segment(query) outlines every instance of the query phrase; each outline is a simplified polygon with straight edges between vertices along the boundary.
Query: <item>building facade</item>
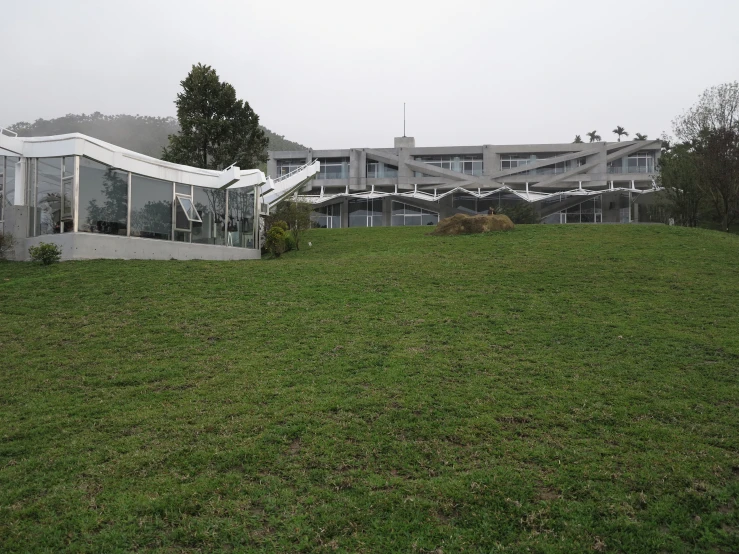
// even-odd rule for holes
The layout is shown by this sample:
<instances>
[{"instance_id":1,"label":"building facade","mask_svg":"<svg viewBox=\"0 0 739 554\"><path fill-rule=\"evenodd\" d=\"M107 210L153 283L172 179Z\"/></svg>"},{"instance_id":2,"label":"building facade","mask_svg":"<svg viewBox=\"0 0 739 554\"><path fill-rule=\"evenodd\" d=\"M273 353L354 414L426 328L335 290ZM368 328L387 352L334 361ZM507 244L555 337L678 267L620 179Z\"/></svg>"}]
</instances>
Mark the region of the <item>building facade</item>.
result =
<instances>
[{"instance_id":1,"label":"building facade","mask_svg":"<svg viewBox=\"0 0 739 554\"><path fill-rule=\"evenodd\" d=\"M260 258L259 214L269 210L269 204L277 202L318 173L319 163L306 164L280 179L266 179L262 171L255 169L242 170L234 165L222 171L207 170L162 161L80 134L45 137L21 138L0 129L0 232L12 235L16 243L12 257L17 260L28 260L28 249L42 242L58 244L64 259L114 258L131 259L198 259L231 260Z\"/></svg>"},{"instance_id":2,"label":"building facade","mask_svg":"<svg viewBox=\"0 0 739 554\"><path fill-rule=\"evenodd\" d=\"M301 192L301 198L316 205L313 217L315 226L328 228L361 226L432 225L440 219L457 213L474 214L487 213L491 207L505 213L527 204L538 221L549 223L623 223L640 221L640 207L652 202L661 143L659 140L565 144L490 145L449 147L416 147L413 137L397 137L393 148L352 148L348 149L269 152L268 175L277 176L288 173L308 162L318 159L322 171Z\"/></svg>"}]
</instances>

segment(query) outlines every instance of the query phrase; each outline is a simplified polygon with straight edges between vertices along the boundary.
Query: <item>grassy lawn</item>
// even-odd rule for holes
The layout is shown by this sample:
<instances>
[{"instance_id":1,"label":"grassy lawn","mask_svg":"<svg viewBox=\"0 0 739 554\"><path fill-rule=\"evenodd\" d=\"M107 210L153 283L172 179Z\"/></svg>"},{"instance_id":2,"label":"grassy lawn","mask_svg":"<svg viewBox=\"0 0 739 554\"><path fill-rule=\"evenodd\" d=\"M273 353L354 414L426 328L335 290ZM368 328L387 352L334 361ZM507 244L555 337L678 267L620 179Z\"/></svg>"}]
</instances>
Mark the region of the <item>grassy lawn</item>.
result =
<instances>
[{"instance_id":1,"label":"grassy lawn","mask_svg":"<svg viewBox=\"0 0 739 554\"><path fill-rule=\"evenodd\" d=\"M261 262L72 261L47 268L20 263L0 263L0 552L236 551L273 552L738 552L739 544L739 236L711 231L662 226L519 226L514 232L462 237L429 237L427 228L316 230L307 235L314 247Z\"/></svg>"}]
</instances>

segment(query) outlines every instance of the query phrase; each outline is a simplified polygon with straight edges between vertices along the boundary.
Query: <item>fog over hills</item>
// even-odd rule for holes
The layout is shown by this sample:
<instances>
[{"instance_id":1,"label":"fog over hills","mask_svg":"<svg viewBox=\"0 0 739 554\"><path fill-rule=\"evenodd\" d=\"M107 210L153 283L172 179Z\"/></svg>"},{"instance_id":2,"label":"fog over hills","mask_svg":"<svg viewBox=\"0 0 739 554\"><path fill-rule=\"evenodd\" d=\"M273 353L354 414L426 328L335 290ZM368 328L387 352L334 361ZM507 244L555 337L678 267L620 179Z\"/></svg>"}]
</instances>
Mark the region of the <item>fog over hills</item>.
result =
<instances>
[{"instance_id":1,"label":"fog over hills","mask_svg":"<svg viewBox=\"0 0 739 554\"><path fill-rule=\"evenodd\" d=\"M59 118L47 119L38 119L32 123L18 122L8 128L22 136L47 136L78 132L152 157L160 158L163 147L168 144L168 135L179 132L178 120L172 117L159 117L121 114L117 115L106 115L96 112L92 114L68 114ZM292 141L262 126L269 139L269 150L304 150L308 147Z\"/></svg>"}]
</instances>

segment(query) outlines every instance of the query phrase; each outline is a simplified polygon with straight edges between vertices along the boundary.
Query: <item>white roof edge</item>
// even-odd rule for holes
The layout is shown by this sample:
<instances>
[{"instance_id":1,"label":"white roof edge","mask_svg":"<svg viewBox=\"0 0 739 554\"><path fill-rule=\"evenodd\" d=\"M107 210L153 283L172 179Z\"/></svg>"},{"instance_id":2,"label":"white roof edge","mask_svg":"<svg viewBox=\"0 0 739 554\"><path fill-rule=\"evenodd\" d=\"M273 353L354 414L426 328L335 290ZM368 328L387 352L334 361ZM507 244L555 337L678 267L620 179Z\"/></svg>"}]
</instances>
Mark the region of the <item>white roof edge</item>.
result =
<instances>
[{"instance_id":1,"label":"white roof edge","mask_svg":"<svg viewBox=\"0 0 739 554\"><path fill-rule=\"evenodd\" d=\"M234 188L263 184L266 180L263 172L258 169L241 170L234 166L222 171L203 169L165 161L130 150L115 145L80 133L72 133L62 135L39 137L11 137L0 134L0 147L20 154L25 157L38 157L85 156L118 169L162 180L210 188L223 188L227 173L230 181L237 179L233 184Z\"/></svg>"}]
</instances>

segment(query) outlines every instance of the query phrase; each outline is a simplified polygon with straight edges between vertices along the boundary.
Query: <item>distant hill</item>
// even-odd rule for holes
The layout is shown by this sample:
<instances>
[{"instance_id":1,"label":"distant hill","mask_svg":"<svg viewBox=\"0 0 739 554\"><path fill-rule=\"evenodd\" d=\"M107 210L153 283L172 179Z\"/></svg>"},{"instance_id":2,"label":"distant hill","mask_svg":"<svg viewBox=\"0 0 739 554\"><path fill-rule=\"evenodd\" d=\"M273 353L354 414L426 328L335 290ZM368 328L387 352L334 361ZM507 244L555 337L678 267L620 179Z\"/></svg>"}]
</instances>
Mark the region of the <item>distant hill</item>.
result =
<instances>
[{"instance_id":1,"label":"distant hill","mask_svg":"<svg viewBox=\"0 0 739 554\"><path fill-rule=\"evenodd\" d=\"M162 148L168 144L168 135L179 132L178 120L172 117L135 116L122 114L118 115L106 115L96 112L92 114L69 114L62 117L47 120L38 119L32 123L20 122L10 126L10 130L27 137L57 135L78 132L140 153L159 158L162 152ZM262 126L269 139L269 150L307 150L307 147L292 141Z\"/></svg>"}]
</instances>

